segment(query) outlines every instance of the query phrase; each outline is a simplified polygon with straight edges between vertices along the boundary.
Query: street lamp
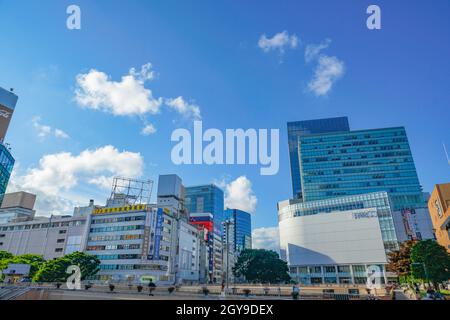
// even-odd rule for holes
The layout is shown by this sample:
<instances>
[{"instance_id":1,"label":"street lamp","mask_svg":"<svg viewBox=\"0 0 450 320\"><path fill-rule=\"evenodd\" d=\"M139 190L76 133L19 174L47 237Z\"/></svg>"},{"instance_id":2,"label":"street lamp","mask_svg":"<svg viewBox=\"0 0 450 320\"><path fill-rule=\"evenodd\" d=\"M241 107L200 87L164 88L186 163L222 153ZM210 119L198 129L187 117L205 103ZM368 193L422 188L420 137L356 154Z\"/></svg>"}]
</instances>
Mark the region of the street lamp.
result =
<instances>
[{"instance_id":1,"label":"street lamp","mask_svg":"<svg viewBox=\"0 0 450 320\"><path fill-rule=\"evenodd\" d=\"M228 219L223 222L223 223L225 227L226 245L226 273L225 271L226 279L225 277L226 285L226 292L230 291L229 290L229 235L229 226L233 224L234 223L230 220Z\"/></svg>"}]
</instances>

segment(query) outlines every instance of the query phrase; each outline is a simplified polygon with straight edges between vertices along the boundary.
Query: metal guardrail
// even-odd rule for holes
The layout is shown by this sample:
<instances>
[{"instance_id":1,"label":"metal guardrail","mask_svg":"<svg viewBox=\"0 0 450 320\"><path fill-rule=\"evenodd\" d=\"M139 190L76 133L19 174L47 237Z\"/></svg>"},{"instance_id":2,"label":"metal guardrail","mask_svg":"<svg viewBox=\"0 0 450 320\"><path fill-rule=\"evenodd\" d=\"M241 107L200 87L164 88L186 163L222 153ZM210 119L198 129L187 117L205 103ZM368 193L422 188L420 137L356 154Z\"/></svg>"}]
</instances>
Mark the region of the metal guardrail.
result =
<instances>
[{"instance_id":1,"label":"metal guardrail","mask_svg":"<svg viewBox=\"0 0 450 320\"><path fill-rule=\"evenodd\" d=\"M278 286L280 287L270 286L241 285L232 287L227 290L227 295L239 297L243 296L275 298L292 298L292 286ZM355 287L345 288L339 288L335 287L335 292L328 287L301 287L299 298L304 299L350 300L363 299L368 297L365 291L360 289L359 294L351 293L347 289L355 289ZM215 285L201 285L187 286L158 286L153 289L153 294L158 295L168 295L173 294L187 296L205 295L203 288L207 288L209 295L218 295L222 294L222 290L221 286ZM124 294L136 294L149 295L149 285L142 284L141 286L136 284L112 283L115 286L112 292ZM20 283L12 285L4 284L3 288L25 288L29 290L35 289L60 290L68 290L64 282L58 288L56 283ZM82 291L86 291L85 285L90 285L87 291L100 293L111 292L108 284L100 284L85 281L82 285ZM173 288L172 292L169 292L169 288ZM138 291L138 287L141 287L141 292ZM327 290L332 292L323 292Z\"/></svg>"}]
</instances>

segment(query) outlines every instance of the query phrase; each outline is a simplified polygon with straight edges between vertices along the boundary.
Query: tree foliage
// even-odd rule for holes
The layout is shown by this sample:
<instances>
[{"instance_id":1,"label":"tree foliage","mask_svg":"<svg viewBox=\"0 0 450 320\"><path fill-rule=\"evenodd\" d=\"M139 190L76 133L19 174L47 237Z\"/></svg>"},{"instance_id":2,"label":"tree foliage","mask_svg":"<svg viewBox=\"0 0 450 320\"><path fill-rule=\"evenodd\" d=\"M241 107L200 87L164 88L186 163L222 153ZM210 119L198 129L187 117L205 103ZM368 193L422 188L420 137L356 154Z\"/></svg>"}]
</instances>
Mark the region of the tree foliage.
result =
<instances>
[{"instance_id":1,"label":"tree foliage","mask_svg":"<svg viewBox=\"0 0 450 320\"><path fill-rule=\"evenodd\" d=\"M403 277L405 278L409 276L411 272L411 266L410 257L412 248L416 243L416 241L409 240L402 243L400 246L399 250L395 250L388 253L389 263L386 270L396 273L399 277Z\"/></svg>"},{"instance_id":2,"label":"tree foliage","mask_svg":"<svg viewBox=\"0 0 450 320\"><path fill-rule=\"evenodd\" d=\"M10 259L14 257L11 253L6 251L0 250L0 261L7 259Z\"/></svg>"},{"instance_id":3,"label":"tree foliage","mask_svg":"<svg viewBox=\"0 0 450 320\"><path fill-rule=\"evenodd\" d=\"M435 284L450 279L450 255L443 246L440 246L437 242L430 240L422 241L414 245L411 251L412 275L417 279L426 280L435 283Z\"/></svg>"},{"instance_id":4,"label":"tree foliage","mask_svg":"<svg viewBox=\"0 0 450 320\"><path fill-rule=\"evenodd\" d=\"M81 279L83 280L87 278L96 274L99 270L100 261L97 257L89 255L85 253L77 252L72 253L62 257L47 261L36 274L33 279L33 281L38 282L64 282L71 275L66 273L67 268L72 265L76 265L80 267L81 273Z\"/></svg>"},{"instance_id":5,"label":"tree foliage","mask_svg":"<svg viewBox=\"0 0 450 320\"><path fill-rule=\"evenodd\" d=\"M29 277L33 277L35 274L45 262L45 261L41 255L31 254L26 254L15 256L8 252L2 251L0 254L0 269L3 270L7 268L11 264L23 264L30 265L30 272Z\"/></svg>"},{"instance_id":6,"label":"tree foliage","mask_svg":"<svg viewBox=\"0 0 450 320\"><path fill-rule=\"evenodd\" d=\"M289 282L290 280L287 263L281 260L276 252L260 249L259 250L253 249L248 249L243 251L242 251L233 270L234 276L239 277L244 276L247 281L265 283L272 283Z\"/></svg>"}]
</instances>

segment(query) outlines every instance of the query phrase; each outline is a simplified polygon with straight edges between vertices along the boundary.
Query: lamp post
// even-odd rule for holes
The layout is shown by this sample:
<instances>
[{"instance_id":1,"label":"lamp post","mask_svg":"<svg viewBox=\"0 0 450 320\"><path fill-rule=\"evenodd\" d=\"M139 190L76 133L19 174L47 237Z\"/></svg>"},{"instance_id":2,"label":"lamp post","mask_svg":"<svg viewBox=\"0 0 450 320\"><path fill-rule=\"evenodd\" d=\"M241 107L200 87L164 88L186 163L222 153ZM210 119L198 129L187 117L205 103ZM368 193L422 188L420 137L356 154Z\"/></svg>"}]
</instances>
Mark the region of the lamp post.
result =
<instances>
[{"instance_id":1,"label":"lamp post","mask_svg":"<svg viewBox=\"0 0 450 320\"><path fill-rule=\"evenodd\" d=\"M225 227L226 245L226 273L225 271L226 279L225 277L226 285L226 292L230 291L229 290L229 235L230 237L229 230L229 226L233 224L234 223L230 220L228 219L223 222L223 223Z\"/></svg>"}]
</instances>

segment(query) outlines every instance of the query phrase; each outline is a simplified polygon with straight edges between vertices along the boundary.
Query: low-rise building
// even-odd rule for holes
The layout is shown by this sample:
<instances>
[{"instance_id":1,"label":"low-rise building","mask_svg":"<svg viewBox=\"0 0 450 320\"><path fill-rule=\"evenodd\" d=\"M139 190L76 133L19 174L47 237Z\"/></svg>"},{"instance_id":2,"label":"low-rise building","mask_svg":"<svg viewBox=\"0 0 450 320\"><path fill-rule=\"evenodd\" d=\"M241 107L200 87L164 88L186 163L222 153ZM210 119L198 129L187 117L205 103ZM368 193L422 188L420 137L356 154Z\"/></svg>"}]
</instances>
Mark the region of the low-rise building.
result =
<instances>
[{"instance_id":1,"label":"low-rise building","mask_svg":"<svg viewBox=\"0 0 450 320\"><path fill-rule=\"evenodd\" d=\"M386 283L388 277L395 276L385 273L385 267L387 260L387 252L399 248L394 225L389 198L386 192L373 193L306 202L298 200L291 200L280 202L278 206L279 212L280 251L282 259L287 261L292 277L302 283L309 284L338 283L350 284L365 283L367 279L367 268L373 266L379 268L381 275L380 283Z\"/></svg>"},{"instance_id":2,"label":"low-rise building","mask_svg":"<svg viewBox=\"0 0 450 320\"><path fill-rule=\"evenodd\" d=\"M42 255L44 259L48 260L60 257L76 251L83 251L86 233L86 218L82 217L77 218L70 216L52 216L50 217L39 217L30 221L10 223L0 225L0 250L8 251L14 255L29 254L35 254Z\"/></svg>"},{"instance_id":3,"label":"low-rise building","mask_svg":"<svg viewBox=\"0 0 450 320\"><path fill-rule=\"evenodd\" d=\"M446 248L449 253L450 251L450 183L445 184L440 184L436 185L434 191L433 191L429 200L428 205L429 210L434 228L435 235L438 243Z\"/></svg>"},{"instance_id":4,"label":"low-rise building","mask_svg":"<svg viewBox=\"0 0 450 320\"><path fill-rule=\"evenodd\" d=\"M36 200L36 195L30 193L24 192L16 192L3 195L3 200L0 209L0 224L5 224L11 222L25 221L32 220L35 215L34 205Z\"/></svg>"}]
</instances>

